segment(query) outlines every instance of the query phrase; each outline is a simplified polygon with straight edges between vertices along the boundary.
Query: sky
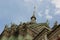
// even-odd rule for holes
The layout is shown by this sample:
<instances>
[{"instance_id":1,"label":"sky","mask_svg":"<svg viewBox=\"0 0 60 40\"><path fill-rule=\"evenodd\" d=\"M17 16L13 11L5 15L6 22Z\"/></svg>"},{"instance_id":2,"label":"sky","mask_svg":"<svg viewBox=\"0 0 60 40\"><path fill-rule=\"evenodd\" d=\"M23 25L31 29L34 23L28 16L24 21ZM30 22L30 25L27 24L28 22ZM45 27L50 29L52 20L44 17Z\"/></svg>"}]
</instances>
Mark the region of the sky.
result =
<instances>
[{"instance_id":1,"label":"sky","mask_svg":"<svg viewBox=\"0 0 60 40\"><path fill-rule=\"evenodd\" d=\"M20 24L20 22L30 22L30 18L32 15L34 10L34 6L36 6L36 11L35 9L36 13L36 15L35 13L37 20L38 23L46 22L46 20L49 20L49 24L51 28L52 28L56 20L57 21L59 25L60 23L60 7L59 3L60 5L60 0L0 0L0 34L2 32L6 24L9 25L12 23Z\"/></svg>"}]
</instances>

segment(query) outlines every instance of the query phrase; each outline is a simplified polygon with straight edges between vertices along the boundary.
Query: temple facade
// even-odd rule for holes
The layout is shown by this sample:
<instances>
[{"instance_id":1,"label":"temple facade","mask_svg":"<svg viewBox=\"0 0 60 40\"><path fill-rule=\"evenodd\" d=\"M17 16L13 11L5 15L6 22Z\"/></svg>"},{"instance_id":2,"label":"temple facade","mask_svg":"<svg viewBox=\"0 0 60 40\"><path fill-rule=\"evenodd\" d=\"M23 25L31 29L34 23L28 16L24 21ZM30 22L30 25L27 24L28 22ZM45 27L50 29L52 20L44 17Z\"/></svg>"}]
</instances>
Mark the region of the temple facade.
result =
<instances>
[{"instance_id":1,"label":"temple facade","mask_svg":"<svg viewBox=\"0 0 60 40\"><path fill-rule=\"evenodd\" d=\"M0 36L0 40L60 40L60 24L57 23L57 20L55 23L52 29L51 27L50 29L49 25L48 21L47 21L43 23L37 23L36 20L37 19L34 13L36 12L34 10L32 17L31 16L31 21L29 22L24 23L20 23L19 25L12 23L10 28L9 26L8 28L8 25L5 25L5 27L3 31Z\"/></svg>"}]
</instances>

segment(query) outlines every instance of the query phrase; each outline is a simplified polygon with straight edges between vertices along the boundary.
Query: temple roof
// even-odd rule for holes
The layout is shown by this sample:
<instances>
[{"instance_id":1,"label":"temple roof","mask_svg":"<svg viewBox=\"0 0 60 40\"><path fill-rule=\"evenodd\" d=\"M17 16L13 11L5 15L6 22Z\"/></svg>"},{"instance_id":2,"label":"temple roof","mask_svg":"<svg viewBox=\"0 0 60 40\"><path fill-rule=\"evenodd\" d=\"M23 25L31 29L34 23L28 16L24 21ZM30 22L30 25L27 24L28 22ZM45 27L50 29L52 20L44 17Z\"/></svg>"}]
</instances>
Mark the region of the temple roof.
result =
<instances>
[{"instance_id":1,"label":"temple roof","mask_svg":"<svg viewBox=\"0 0 60 40\"><path fill-rule=\"evenodd\" d=\"M30 24L28 27L33 31L37 33L38 33L42 30L44 29L42 28L50 28L48 24L46 23L37 23L33 24Z\"/></svg>"}]
</instances>

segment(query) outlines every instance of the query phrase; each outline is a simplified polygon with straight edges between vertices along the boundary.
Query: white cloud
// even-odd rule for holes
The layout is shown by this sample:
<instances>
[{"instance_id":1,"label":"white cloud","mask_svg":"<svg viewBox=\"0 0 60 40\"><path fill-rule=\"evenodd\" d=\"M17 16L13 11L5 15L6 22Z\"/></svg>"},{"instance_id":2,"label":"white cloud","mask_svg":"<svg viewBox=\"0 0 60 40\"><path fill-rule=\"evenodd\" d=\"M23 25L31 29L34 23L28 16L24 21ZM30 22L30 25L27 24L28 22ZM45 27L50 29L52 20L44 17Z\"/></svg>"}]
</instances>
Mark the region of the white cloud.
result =
<instances>
[{"instance_id":1,"label":"white cloud","mask_svg":"<svg viewBox=\"0 0 60 40\"><path fill-rule=\"evenodd\" d=\"M47 14L48 16L49 11L47 8L45 11L46 16Z\"/></svg>"},{"instance_id":2,"label":"white cloud","mask_svg":"<svg viewBox=\"0 0 60 40\"><path fill-rule=\"evenodd\" d=\"M43 0L36 0L36 1L41 3Z\"/></svg>"},{"instance_id":3,"label":"white cloud","mask_svg":"<svg viewBox=\"0 0 60 40\"><path fill-rule=\"evenodd\" d=\"M56 15L60 15L60 10L57 10L55 14Z\"/></svg>"},{"instance_id":4,"label":"white cloud","mask_svg":"<svg viewBox=\"0 0 60 40\"><path fill-rule=\"evenodd\" d=\"M53 16L49 15L49 9L47 9L45 10L45 15L42 14L42 11L39 12L38 14L40 17L43 17L43 16L46 17L46 19L49 19L49 20L53 18ZM47 15L45 16L45 15Z\"/></svg>"},{"instance_id":5,"label":"white cloud","mask_svg":"<svg viewBox=\"0 0 60 40\"><path fill-rule=\"evenodd\" d=\"M41 2L44 0L39 0Z\"/></svg>"},{"instance_id":6,"label":"white cloud","mask_svg":"<svg viewBox=\"0 0 60 40\"><path fill-rule=\"evenodd\" d=\"M33 0L24 0L24 2L29 2L27 3L32 2L33 2Z\"/></svg>"},{"instance_id":7,"label":"white cloud","mask_svg":"<svg viewBox=\"0 0 60 40\"><path fill-rule=\"evenodd\" d=\"M51 19L54 18L50 15L49 14L49 10L47 8L45 11L46 19Z\"/></svg>"},{"instance_id":8,"label":"white cloud","mask_svg":"<svg viewBox=\"0 0 60 40\"><path fill-rule=\"evenodd\" d=\"M37 14L41 17L44 16L40 13Z\"/></svg>"},{"instance_id":9,"label":"white cloud","mask_svg":"<svg viewBox=\"0 0 60 40\"><path fill-rule=\"evenodd\" d=\"M44 0L25 0L23 1L29 4L39 4Z\"/></svg>"},{"instance_id":10,"label":"white cloud","mask_svg":"<svg viewBox=\"0 0 60 40\"><path fill-rule=\"evenodd\" d=\"M38 14L38 16L42 17L43 15L41 10Z\"/></svg>"},{"instance_id":11,"label":"white cloud","mask_svg":"<svg viewBox=\"0 0 60 40\"><path fill-rule=\"evenodd\" d=\"M57 8L60 8L60 0L51 0L53 1L51 2L55 4Z\"/></svg>"},{"instance_id":12,"label":"white cloud","mask_svg":"<svg viewBox=\"0 0 60 40\"><path fill-rule=\"evenodd\" d=\"M57 9L55 13L53 14L56 15L60 15L60 0L52 0L52 3L56 5L56 9Z\"/></svg>"},{"instance_id":13,"label":"white cloud","mask_svg":"<svg viewBox=\"0 0 60 40\"><path fill-rule=\"evenodd\" d=\"M52 0L52 3L56 5L56 9L57 9L55 13L53 14L56 15L60 15L60 0Z\"/></svg>"},{"instance_id":14,"label":"white cloud","mask_svg":"<svg viewBox=\"0 0 60 40\"><path fill-rule=\"evenodd\" d=\"M42 2L44 0L23 0L26 2Z\"/></svg>"},{"instance_id":15,"label":"white cloud","mask_svg":"<svg viewBox=\"0 0 60 40\"><path fill-rule=\"evenodd\" d=\"M46 15L46 19L52 19L53 17L49 15Z\"/></svg>"}]
</instances>

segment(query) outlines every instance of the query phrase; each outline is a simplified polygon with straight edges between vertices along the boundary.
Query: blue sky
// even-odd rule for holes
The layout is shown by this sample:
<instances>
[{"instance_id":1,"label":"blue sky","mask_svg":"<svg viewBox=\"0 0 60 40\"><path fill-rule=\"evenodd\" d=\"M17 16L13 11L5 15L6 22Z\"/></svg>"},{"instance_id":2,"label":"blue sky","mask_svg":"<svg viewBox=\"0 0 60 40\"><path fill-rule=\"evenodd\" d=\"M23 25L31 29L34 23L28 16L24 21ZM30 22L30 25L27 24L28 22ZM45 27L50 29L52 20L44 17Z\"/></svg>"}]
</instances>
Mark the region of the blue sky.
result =
<instances>
[{"instance_id":1,"label":"blue sky","mask_svg":"<svg viewBox=\"0 0 60 40\"><path fill-rule=\"evenodd\" d=\"M18 24L21 22L29 22L30 20L31 15L32 16L34 8L34 5L36 5L36 11L35 9L36 12L37 22L41 23L42 22L46 22L47 18L49 21L50 27L52 27L53 26L55 21L58 21L58 24L60 24L60 7L59 3L60 5L60 0L0 0L0 34L3 30L5 25L6 24L10 25L11 23L12 22Z\"/></svg>"}]
</instances>

